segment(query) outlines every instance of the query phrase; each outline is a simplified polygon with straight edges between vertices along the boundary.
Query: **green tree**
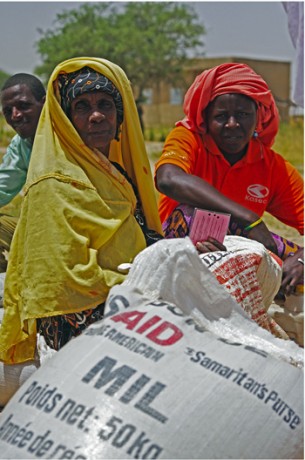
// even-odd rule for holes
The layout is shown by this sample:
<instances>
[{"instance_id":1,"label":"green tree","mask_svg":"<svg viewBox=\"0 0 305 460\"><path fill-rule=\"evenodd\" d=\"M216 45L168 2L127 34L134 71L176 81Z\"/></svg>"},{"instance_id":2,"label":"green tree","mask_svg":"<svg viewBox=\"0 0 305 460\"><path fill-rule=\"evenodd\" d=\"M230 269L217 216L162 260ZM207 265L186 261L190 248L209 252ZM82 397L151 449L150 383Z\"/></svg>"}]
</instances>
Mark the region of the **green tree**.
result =
<instances>
[{"instance_id":1,"label":"green tree","mask_svg":"<svg viewBox=\"0 0 305 460\"><path fill-rule=\"evenodd\" d=\"M80 56L100 56L102 52L108 54L109 50L112 46L111 34L113 18L115 18L116 12L116 8L110 3L99 3L91 5L85 3L76 9L57 14L54 27L45 31L38 29L42 37L36 44L38 52L41 56L42 64L35 68L35 72L43 78L47 80L54 68L58 63L70 58Z\"/></svg>"},{"instance_id":2,"label":"green tree","mask_svg":"<svg viewBox=\"0 0 305 460\"><path fill-rule=\"evenodd\" d=\"M11 75L1 70L0 71L0 89L1 89L4 83L10 76Z\"/></svg>"},{"instance_id":3,"label":"green tree","mask_svg":"<svg viewBox=\"0 0 305 460\"><path fill-rule=\"evenodd\" d=\"M37 48L43 63L35 69L35 73L47 79L51 72L58 63L69 58L79 56L99 56L110 60L121 66L126 72L133 85L137 85L141 94L145 87L165 81L176 82L182 78L182 70L186 60L196 56L203 56L203 37L205 33L205 29L198 21L196 14L189 4L182 2L127 2L123 4L117 4L113 2L84 3L76 9L59 14L55 22L55 28L44 32L40 30L42 37L37 43Z\"/></svg>"}]
</instances>

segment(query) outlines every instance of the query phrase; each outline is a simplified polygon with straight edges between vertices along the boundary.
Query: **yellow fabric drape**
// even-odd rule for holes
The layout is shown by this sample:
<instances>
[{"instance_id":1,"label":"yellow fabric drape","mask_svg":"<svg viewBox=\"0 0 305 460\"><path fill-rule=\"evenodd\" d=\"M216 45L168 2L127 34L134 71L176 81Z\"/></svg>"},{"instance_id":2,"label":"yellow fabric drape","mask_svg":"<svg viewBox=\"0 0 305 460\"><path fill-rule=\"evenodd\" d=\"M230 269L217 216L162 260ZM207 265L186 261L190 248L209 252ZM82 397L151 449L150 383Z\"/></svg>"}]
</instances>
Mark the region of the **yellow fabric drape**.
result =
<instances>
[{"instance_id":1,"label":"yellow fabric drape","mask_svg":"<svg viewBox=\"0 0 305 460\"><path fill-rule=\"evenodd\" d=\"M36 345L36 318L51 316L81 311L96 306L105 300L111 287L123 281L124 276L116 271L120 263L131 261L146 245L142 232L134 217L136 199L129 183L106 158L99 159L92 150L85 145L60 106L56 79L60 72L70 73L87 65L109 78L118 89L123 99L124 119L121 129L120 141L111 141L109 160L120 162L137 186L148 226L162 233L158 214L152 177L130 83L122 69L107 60L86 57L67 60L56 67L48 83L47 96L36 133L28 174L22 211L12 243L5 285L4 300L5 313L0 331L0 359L7 363L16 363L33 359Z\"/></svg>"}]
</instances>

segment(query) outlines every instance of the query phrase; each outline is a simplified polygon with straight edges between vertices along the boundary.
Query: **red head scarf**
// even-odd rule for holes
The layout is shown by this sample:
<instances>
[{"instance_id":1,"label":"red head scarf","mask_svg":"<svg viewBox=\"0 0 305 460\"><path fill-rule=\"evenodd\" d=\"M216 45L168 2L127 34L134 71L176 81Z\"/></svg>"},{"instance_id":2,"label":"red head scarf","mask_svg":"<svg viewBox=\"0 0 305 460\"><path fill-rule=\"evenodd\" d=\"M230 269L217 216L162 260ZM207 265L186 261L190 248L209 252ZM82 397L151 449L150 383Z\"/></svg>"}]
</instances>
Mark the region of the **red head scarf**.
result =
<instances>
[{"instance_id":1,"label":"red head scarf","mask_svg":"<svg viewBox=\"0 0 305 460\"><path fill-rule=\"evenodd\" d=\"M218 96L230 93L236 93L246 95L255 101L258 107L258 117L256 130L259 138L264 145L271 146L278 131L279 121L278 111L273 97L269 88L261 76L257 74L247 65L238 63L225 63L205 71L196 77L193 83L188 90L185 96L183 108L186 116L183 120L177 122L176 126L182 125L188 129L202 134L206 134L206 129L205 110L209 103Z\"/></svg>"}]
</instances>

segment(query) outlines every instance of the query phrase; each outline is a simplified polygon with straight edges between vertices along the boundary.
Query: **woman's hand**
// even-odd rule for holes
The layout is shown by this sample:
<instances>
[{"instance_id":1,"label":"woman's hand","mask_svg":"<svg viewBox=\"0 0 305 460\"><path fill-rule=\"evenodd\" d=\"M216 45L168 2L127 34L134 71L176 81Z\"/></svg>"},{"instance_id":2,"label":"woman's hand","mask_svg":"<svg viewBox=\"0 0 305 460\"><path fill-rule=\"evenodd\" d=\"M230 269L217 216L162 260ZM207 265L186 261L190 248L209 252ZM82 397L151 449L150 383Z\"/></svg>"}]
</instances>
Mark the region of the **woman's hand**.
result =
<instances>
[{"instance_id":1,"label":"woman's hand","mask_svg":"<svg viewBox=\"0 0 305 460\"><path fill-rule=\"evenodd\" d=\"M196 247L199 253L205 253L217 251L227 251L227 248L221 243L217 240L211 237L209 237L206 241L198 242L197 241Z\"/></svg>"},{"instance_id":2,"label":"woman's hand","mask_svg":"<svg viewBox=\"0 0 305 460\"><path fill-rule=\"evenodd\" d=\"M288 256L285 260L283 264L283 270L281 288L287 296L295 292L296 286L299 284L303 284L304 280L304 264L299 260L304 261L304 248L300 248L293 256Z\"/></svg>"},{"instance_id":3,"label":"woman's hand","mask_svg":"<svg viewBox=\"0 0 305 460\"><path fill-rule=\"evenodd\" d=\"M262 220L262 222L251 229L248 233L248 238L259 242L264 245L264 246L275 254L278 255L277 245L276 244L270 232L264 222Z\"/></svg>"}]
</instances>

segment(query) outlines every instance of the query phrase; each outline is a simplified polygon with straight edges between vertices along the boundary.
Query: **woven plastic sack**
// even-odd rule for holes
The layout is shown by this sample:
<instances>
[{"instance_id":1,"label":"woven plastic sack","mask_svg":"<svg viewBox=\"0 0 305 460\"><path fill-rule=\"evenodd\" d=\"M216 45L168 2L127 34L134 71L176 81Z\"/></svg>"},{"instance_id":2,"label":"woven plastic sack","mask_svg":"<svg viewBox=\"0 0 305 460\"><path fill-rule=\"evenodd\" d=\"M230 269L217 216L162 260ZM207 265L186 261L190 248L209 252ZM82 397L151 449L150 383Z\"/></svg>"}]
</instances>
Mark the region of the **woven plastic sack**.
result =
<instances>
[{"instance_id":1,"label":"woven plastic sack","mask_svg":"<svg viewBox=\"0 0 305 460\"><path fill-rule=\"evenodd\" d=\"M302 352L295 344L275 338L250 320L203 264L189 242L176 242L172 245L156 243L154 251L143 251L134 263L126 282L112 289L108 298L105 319L89 327L84 334L71 341L32 376L18 391L2 412L0 424L0 458L76 458L80 459L179 458L257 458L303 458L303 385ZM171 300L165 299L167 295L179 300L180 307ZM145 288L133 283L142 278ZM201 289L197 289L192 281L201 282ZM238 324L243 330L234 338ZM185 269L184 276L177 273L183 265ZM176 269L165 271L166 265Z\"/></svg>"},{"instance_id":2,"label":"woven plastic sack","mask_svg":"<svg viewBox=\"0 0 305 460\"><path fill-rule=\"evenodd\" d=\"M264 328L276 336L285 339L290 339L286 333L267 312L274 298L280 287L282 275L282 261L271 252L266 250L262 244L256 241L237 236L226 236L224 241L227 251L220 251L203 254L200 257L204 263L214 275L219 283L223 285L229 293L252 319Z\"/></svg>"}]
</instances>

